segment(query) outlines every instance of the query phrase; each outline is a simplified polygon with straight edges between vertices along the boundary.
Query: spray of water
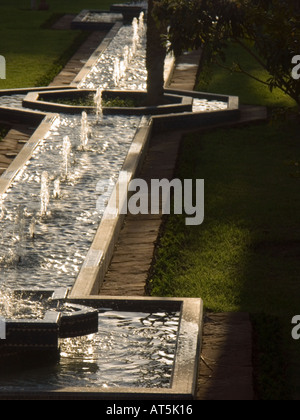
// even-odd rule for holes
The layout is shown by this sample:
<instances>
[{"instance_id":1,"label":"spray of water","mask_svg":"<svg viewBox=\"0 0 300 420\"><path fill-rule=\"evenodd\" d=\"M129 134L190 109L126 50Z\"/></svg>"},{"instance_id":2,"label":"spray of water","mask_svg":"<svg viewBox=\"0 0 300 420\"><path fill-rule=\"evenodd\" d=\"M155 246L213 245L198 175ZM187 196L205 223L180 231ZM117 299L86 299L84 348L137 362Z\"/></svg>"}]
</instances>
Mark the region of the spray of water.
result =
<instances>
[{"instance_id":1,"label":"spray of water","mask_svg":"<svg viewBox=\"0 0 300 420\"><path fill-rule=\"evenodd\" d=\"M88 119L87 114L84 110L82 113L81 128L81 149L84 150L85 150L88 143L89 129Z\"/></svg>"},{"instance_id":2,"label":"spray of water","mask_svg":"<svg viewBox=\"0 0 300 420\"><path fill-rule=\"evenodd\" d=\"M123 50L124 64L125 68L127 69L129 65L130 61L129 51L129 47L130 46L126 45Z\"/></svg>"},{"instance_id":3,"label":"spray of water","mask_svg":"<svg viewBox=\"0 0 300 420\"><path fill-rule=\"evenodd\" d=\"M138 18L140 19L134 18L132 22L132 29L133 33L132 38L132 45L129 47L128 45L124 47L123 52L123 59L120 60L117 56L114 61L113 79L115 87L119 87L121 79L125 76L128 66L135 56L140 45L140 40L144 33L144 13L142 12Z\"/></svg>"},{"instance_id":4,"label":"spray of water","mask_svg":"<svg viewBox=\"0 0 300 420\"><path fill-rule=\"evenodd\" d=\"M126 70L126 68L124 60L121 60L120 63L120 79L121 79L125 76Z\"/></svg>"},{"instance_id":5,"label":"spray of water","mask_svg":"<svg viewBox=\"0 0 300 420\"><path fill-rule=\"evenodd\" d=\"M113 78L115 86L118 87L120 83L120 59L116 57L114 61L114 67Z\"/></svg>"},{"instance_id":6,"label":"spray of water","mask_svg":"<svg viewBox=\"0 0 300 420\"><path fill-rule=\"evenodd\" d=\"M15 236L16 242L16 246L15 253L18 261L21 262L21 261L25 254L26 246L26 239L25 228L26 222L25 215L25 211L23 206L18 206L17 210L16 221L15 220L16 226L16 232Z\"/></svg>"},{"instance_id":7,"label":"spray of water","mask_svg":"<svg viewBox=\"0 0 300 420\"><path fill-rule=\"evenodd\" d=\"M4 195L2 194L0 194L0 220L2 220L3 219L5 214L4 199Z\"/></svg>"},{"instance_id":8,"label":"spray of water","mask_svg":"<svg viewBox=\"0 0 300 420\"><path fill-rule=\"evenodd\" d=\"M35 235L36 221L35 217L33 217L30 224L29 229L29 233L30 239L34 239L35 237Z\"/></svg>"},{"instance_id":9,"label":"spray of water","mask_svg":"<svg viewBox=\"0 0 300 420\"><path fill-rule=\"evenodd\" d=\"M42 174L41 179L41 195L40 193L41 204L40 213L41 217L47 216L47 212L50 201L49 184L49 177L48 172L44 171Z\"/></svg>"},{"instance_id":10,"label":"spray of water","mask_svg":"<svg viewBox=\"0 0 300 420\"><path fill-rule=\"evenodd\" d=\"M140 43L139 30L139 22L137 18L134 18L132 22L133 35L132 40L132 49L133 55L135 55L139 44Z\"/></svg>"},{"instance_id":11,"label":"spray of water","mask_svg":"<svg viewBox=\"0 0 300 420\"><path fill-rule=\"evenodd\" d=\"M141 12L139 16L138 23L138 28L139 36L142 37L144 33L144 12Z\"/></svg>"},{"instance_id":12,"label":"spray of water","mask_svg":"<svg viewBox=\"0 0 300 420\"><path fill-rule=\"evenodd\" d=\"M94 101L96 106L96 110L97 122L101 118L103 114L102 101L102 92L103 92L101 87L99 87L96 92L96 94L94 98Z\"/></svg>"},{"instance_id":13,"label":"spray of water","mask_svg":"<svg viewBox=\"0 0 300 420\"><path fill-rule=\"evenodd\" d=\"M53 198L55 199L59 199L61 195L60 180L59 178L54 181Z\"/></svg>"},{"instance_id":14,"label":"spray of water","mask_svg":"<svg viewBox=\"0 0 300 420\"><path fill-rule=\"evenodd\" d=\"M12 290L6 287L2 286L0 288L0 312L5 318L10 319L18 320L19 319L43 319L45 315L45 302L41 299L30 300L30 297L26 298L22 296L22 298Z\"/></svg>"},{"instance_id":15,"label":"spray of water","mask_svg":"<svg viewBox=\"0 0 300 420\"><path fill-rule=\"evenodd\" d=\"M71 142L69 137L67 136L66 135L63 139L63 165L65 178L68 178L69 170L69 163L71 151Z\"/></svg>"}]
</instances>

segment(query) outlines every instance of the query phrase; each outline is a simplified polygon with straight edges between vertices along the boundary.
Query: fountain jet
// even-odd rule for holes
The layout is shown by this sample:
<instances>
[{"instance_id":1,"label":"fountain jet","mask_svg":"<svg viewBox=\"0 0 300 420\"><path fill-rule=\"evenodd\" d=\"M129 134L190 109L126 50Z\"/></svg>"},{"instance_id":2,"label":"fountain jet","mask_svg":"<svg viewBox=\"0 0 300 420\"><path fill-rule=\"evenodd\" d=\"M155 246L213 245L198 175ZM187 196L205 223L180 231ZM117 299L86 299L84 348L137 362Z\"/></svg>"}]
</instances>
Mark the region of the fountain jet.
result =
<instances>
[{"instance_id":1,"label":"fountain jet","mask_svg":"<svg viewBox=\"0 0 300 420\"><path fill-rule=\"evenodd\" d=\"M82 112L81 129L81 149L84 150L85 150L88 143L89 129L87 113L84 111Z\"/></svg>"},{"instance_id":2,"label":"fountain jet","mask_svg":"<svg viewBox=\"0 0 300 420\"><path fill-rule=\"evenodd\" d=\"M132 49L133 55L135 55L140 41L139 32L139 22L137 18L134 18L132 22L133 33L132 42Z\"/></svg>"},{"instance_id":3,"label":"fountain jet","mask_svg":"<svg viewBox=\"0 0 300 420\"><path fill-rule=\"evenodd\" d=\"M25 211L23 206L18 206L17 210L16 223L16 231L17 229L16 236L17 241L16 244L16 249L15 253L19 262L21 262L22 258L25 254L26 243L25 226L26 222L25 217Z\"/></svg>"},{"instance_id":4,"label":"fountain jet","mask_svg":"<svg viewBox=\"0 0 300 420\"><path fill-rule=\"evenodd\" d=\"M47 210L50 202L49 183L49 177L48 172L44 171L42 174L41 179L41 192L40 196L41 200L41 206L40 213L41 217L43 217L47 215Z\"/></svg>"},{"instance_id":5,"label":"fountain jet","mask_svg":"<svg viewBox=\"0 0 300 420\"><path fill-rule=\"evenodd\" d=\"M55 199L59 199L61 195L60 180L59 178L54 181L53 198Z\"/></svg>"},{"instance_id":6,"label":"fountain jet","mask_svg":"<svg viewBox=\"0 0 300 420\"><path fill-rule=\"evenodd\" d=\"M0 194L0 220L2 220L3 219L5 214L4 199L4 195L2 194Z\"/></svg>"},{"instance_id":7,"label":"fountain jet","mask_svg":"<svg viewBox=\"0 0 300 420\"><path fill-rule=\"evenodd\" d=\"M63 140L63 163L64 167L65 177L68 178L69 168L69 164L71 149L71 144L70 140L68 136L65 136Z\"/></svg>"},{"instance_id":8,"label":"fountain jet","mask_svg":"<svg viewBox=\"0 0 300 420\"><path fill-rule=\"evenodd\" d=\"M103 88L99 87L96 92L96 94L94 98L94 100L96 107L96 111L97 121L98 123L100 116L101 118L103 114L102 103L102 89Z\"/></svg>"},{"instance_id":9,"label":"fountain jet","mask_svg":"<svg viewBox=\"0 0 300 420\"><path fill-rule=\"evenodd\" d=\"M141 12L138 20L138 29L140 37L142 37L144 33L144 16L145 16L144 12Z\"/></svg>"},{"instance_id":10,"label":"fountain jet","mask_svg":"<svg viewBox=\"0 0 300 420\"><path fill-rule=\"evenodd\" d=\"M33 217L30 224L29 229L29 231L30 239L34 239L35 237L35 233L36 221L35 217Z\"/></svg>"},{"instance_id":11,"label":"fountain jet","mask_svg":"<svg viewBox=\"0 0 300 420\"><path fill-rule=\"evenodd\" d=\"M129 51L129 47L130 46L126 45L123 50L124 64L126 69L128 68L130 61Z\"/></svg>"},{"instance_id":12,"label":"fountain jet","mask_svg":"<svg viewBox=\"0 0 300 420\"><path fill-rule=\"evenodd\" d=\"M119 58L115 58L114 63L114 67L113 78L115 86L118 87L120 82L120 60Z\"/></svg>"}]
</instances>

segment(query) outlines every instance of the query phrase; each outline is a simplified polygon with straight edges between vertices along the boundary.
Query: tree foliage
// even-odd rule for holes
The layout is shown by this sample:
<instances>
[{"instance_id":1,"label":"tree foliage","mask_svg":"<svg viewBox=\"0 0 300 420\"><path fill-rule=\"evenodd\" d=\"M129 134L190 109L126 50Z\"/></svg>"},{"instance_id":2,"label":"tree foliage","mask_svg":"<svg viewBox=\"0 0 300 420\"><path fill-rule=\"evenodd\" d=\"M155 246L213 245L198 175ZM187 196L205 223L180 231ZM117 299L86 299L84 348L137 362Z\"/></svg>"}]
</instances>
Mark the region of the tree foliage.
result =
<instances>
[{"instance_id":1,"label":"tree foliage","mask_svg":"<svg viewBox=\"0 0 300 420\"><path fill-rule=\"evenodd\" d=\"M300 11L299 0L161 0L156 2L154 12L158 21L169 27L168 32L165 37L170 43L172 49L177 56L185 50L194 49L205 45L205 60L210 63L215 61L224 67L226 56L226 47L229 42L236 42L243 48L268 72L269 76L267 80L258 79L241 66L237 59L235 65L231 70L242 72L262 83L267 84L271 91L275 88L278 88L291 97L300 105L300 83L292 77L292 58L300 53Z\"/></svg>"}]
</instances>

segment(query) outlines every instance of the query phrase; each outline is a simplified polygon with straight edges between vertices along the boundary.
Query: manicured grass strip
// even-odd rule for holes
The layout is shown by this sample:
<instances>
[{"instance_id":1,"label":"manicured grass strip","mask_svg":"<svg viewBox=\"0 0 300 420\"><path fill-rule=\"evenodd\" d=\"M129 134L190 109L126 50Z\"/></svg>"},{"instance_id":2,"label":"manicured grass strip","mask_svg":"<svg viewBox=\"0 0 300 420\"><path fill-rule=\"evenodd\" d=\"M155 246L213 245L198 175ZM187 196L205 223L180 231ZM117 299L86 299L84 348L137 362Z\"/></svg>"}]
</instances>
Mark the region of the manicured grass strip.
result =
<instances>
[{"instance_id":1,"label":"manicured grass strip","mask_svg":"<svg viewBox=\"0 0 300 420\"><path fill-rule=\"evenodd\" d=\"M300 350L299 343L291 339L291 318L299 312L300 233L299 222L300 200L300 158L299 125L296 121L270 123L241 129L220 130L206 134L194 134L185 138L181 150L177 175L183 179L205 179L205 222L199 227L185 227L184 216L169 216L160 243L150 283L153 296L168 296L201 297L207 310L215 312L245 311L254 315L258 347L256 359L258 387L262 399L286 398L286 394L282 392L282 384L287 374L290 382L285 385L295 396L300 370ZM284 371L280 371L281 360L287 361ZM281 349L276 344L280 337ZM272 337L271 329L277 331ZM277 351L275 360L272 354Z\"/></svg>"},{"instance_id":2,"label":"manicured grass strip","mask_svg":"<svg viewBox=\"0 0 300 420\"><path fill-rule=\"evenodd\" d=\"M30 0L26 3L22 0L13 0L9 2L3 2L0 7L1 17L0 54L5 57L7 65L6 80L0 80L0 89L18 88L48 85L64 66L89 34L71 30L52 30L50 25L54 23L53 15L59 17L66 13L71 13L75 14L86 8L97 9L108 9L113 0L92 0L88 1L80 0L70 1L52 0L48 2L50 6L49 11L30 11Z\"/></svg>"},{"instance_id":3,"label":"manicured grass strip","mask_svg":"<svg viewBox=\"0 0 300 420\"><path fill-rule=\"evenodd\" d=\"M0 89L16 88L38 86L47 86L52 80L62 69L86 38L89 33L78 33L78 31L58 31L35 29L22 29L14 30L7 29L4 34L0 47L1 54L6 58L7 68L7 73L6 80L0 80Z\"/></svg>"},{"instance_id":4,"label":"manicured grass strip","mask_svg":"<svg viewBox=\"0 0 300 420\"><path fill-rule=\"evenodd\" d=\"M178 175L183 179L205 179L205 209L206 217L203 225L196 227L186 227L184 223L185 216L171 216L168 221L158 254L158 261L155 267L155 275L152 280L153 293L171 296L201 296L204 300L206 307L214 311L246 310L252 312L259 308L269 313L284 314L286 310L295 311L298 307L298 298L288 290L287 283L294 289L298 283L297 279L300 266L300 235L298 217L300 206L299 188L300 184L300 147L298 139L298 123L288 122L242 129L223 130L204 135L196 134L185 139L182 149Z\"/></svg>"},{"instance_id":5,"label":"manicured grass strip","mask_svg":"<svg viewBox=\"0 0 300 420\"><path fill-rule=\"evenodd\" d=\"M58 59L54 61L51 67L49 67L49 70L41 76L35 81L35 86L39 87L40 86L48 86L52 81L63 69L70 59L71 59L78 49L88 37L91 33L87 31L78 33L76 37L72 43L62 54Z\"/></svg>"}]
</instances>

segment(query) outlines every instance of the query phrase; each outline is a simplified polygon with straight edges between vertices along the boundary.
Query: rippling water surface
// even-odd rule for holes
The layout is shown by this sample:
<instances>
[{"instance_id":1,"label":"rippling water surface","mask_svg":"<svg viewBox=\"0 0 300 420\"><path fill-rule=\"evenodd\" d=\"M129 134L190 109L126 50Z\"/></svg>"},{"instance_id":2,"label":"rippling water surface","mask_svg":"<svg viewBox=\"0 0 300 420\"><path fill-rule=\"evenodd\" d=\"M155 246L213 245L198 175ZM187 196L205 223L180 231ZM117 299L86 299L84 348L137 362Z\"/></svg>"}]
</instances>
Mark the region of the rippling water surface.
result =
<instances>
[{"instance_id":1,"label":"rippling water surface","mask_svg":"<svg viewBox=\"0 0 300 420\"><path fill-rule=\"evenodd\" d=\"M174 363L179 317L177 313L168 314L164 313L131 313L110 311L99 314L99 333L80 338L61 340L61 358L60 363L42 368L36 369L29 368L17 373L1 373L0 382L0 390L23 390L30 391L31 387L35 390L60 389L64 387L103 387L139 387L152 388L161 387L170 388Z\"/></svg>"},{"instance_id":2,"label":"rippling water surface","mask_svg":"<svg viewBox=\"0 0 300 420\"><path fill-rule=\"evenodd\" d=\"M47 138L43 140L32 158L18 176L3 201L0 224L0 285L12 288L50 288L72 286L91 244L105 209L97 209L96 204L99 197L96 187L100 180L111 180L111 191L118 176L140 121L140 117L104 116L101 123L96 123L96 117L89 116L91 135L85 151L80 150L80 134L81 118L77 116L61 116L58 125L53 126ZM46 216L41 217L41 178L44 171L48 172L50 201ZM63 154L63 137L69 135L71 143L71 151L68 167L68 175L65 179L65 166ZM54 199L54 181L60 180L60 196ZM32 238L31 229L35 230Z\"/></svg>"}]
</instances>

